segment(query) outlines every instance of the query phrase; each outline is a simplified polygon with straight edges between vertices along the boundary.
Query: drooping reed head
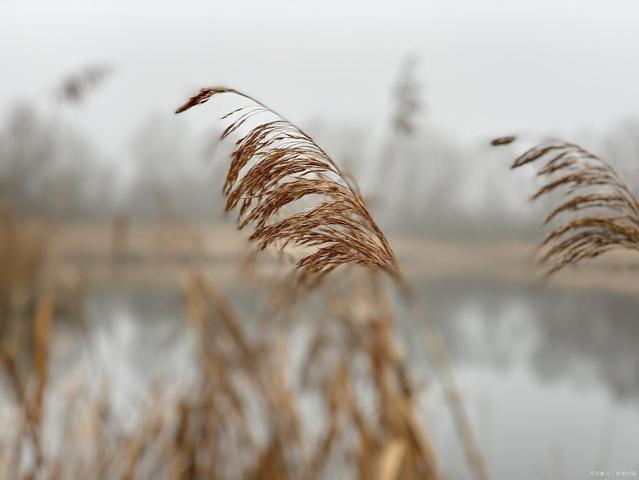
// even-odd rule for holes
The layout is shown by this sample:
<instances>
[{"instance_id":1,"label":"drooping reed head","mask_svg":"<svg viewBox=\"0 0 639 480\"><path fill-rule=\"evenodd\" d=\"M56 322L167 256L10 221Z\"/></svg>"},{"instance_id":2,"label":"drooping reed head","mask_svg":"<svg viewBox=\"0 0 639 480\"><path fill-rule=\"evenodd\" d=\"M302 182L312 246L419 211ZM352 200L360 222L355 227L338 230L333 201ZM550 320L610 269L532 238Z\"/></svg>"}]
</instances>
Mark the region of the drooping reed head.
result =
<instances>
[{"instance_id":1,"label":"drooping reed head","mask_svg":"<svg viewBox=\"0 0 639 480\"><path fill-rule=\"evenodd\" d=\"M563 199L545 218L546 225L557 217L568 215L566 219L547 234L541 246L541 262L549 265L548 273L552 274L571 264L575 264L585 259L594 258L616 248L639 250L639 203L624 181L612 167L600 158L575 144L559 142L551 142L538 145L530 149L516 159L511 168L518 168L536 161L544 162L537 174L548 181L532 196L533 200L559 191Z\"/></svg>"},{"instance_id":2,"label":"drooping reed head","mask_svg":"<svg viewBox=\"0 0 639 480\"><path fill-rule=\"evenodd\" d=\"M356 264L384 271L394 276L399 274L394 255L385 237L371 216L358 189L340 170L335 163L310 136L259 101L230 87L204 88L175 112L181 113L220 94L233 94L248 100L249 104L231 111L222 118L231 122L222 134L222 140L234 134L238 136L224 185L227 212L239 206L238 221L239 229L251 224L254 228L250 239L257 242L262 250L274 244L283 248L289 245L300 248L303 254L296 265L303 275L319 278L341 265ZM284 210L308 201L306 208L290 213Z\"/></svg>"}]
</instances>

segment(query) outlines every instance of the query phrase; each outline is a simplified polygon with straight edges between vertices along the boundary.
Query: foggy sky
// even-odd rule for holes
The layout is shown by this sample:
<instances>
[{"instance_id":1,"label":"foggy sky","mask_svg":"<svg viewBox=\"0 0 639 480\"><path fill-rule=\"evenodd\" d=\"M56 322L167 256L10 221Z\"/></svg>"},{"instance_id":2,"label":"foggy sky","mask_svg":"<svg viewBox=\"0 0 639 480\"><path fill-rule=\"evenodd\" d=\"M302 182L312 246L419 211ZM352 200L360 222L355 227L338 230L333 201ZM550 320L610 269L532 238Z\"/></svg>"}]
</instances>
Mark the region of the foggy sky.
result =
<instances>
[{"instance_id":1,"label":"foggy sky","mask_svg":"<svg viewBox=\"0 0 639 480\"><path fill-rule=\"evenodd\" d=\"M303 122L316 118L338 125L360 125L378 129L388 111L391 86L403 57L411 51L421 56L420 76L429 108L429 122L464 140L523 131L565 134L609 129L625 118L639 115L639 4L630 0L590 1L539 0L522 2L474 1L437 2L396 0L391 2L328 0L322 1L199 1L161 2L148 0L74 1L0 0L0 116L21 97L45 104L51 89L66 75L94 62L110 63L118 70L111 80L72 115L103 146L115 153L129 142L130 135L151 113L171 115L178 103L203 85L230 84L253 94L294 121Z\"/></svg>"}]
</instances>

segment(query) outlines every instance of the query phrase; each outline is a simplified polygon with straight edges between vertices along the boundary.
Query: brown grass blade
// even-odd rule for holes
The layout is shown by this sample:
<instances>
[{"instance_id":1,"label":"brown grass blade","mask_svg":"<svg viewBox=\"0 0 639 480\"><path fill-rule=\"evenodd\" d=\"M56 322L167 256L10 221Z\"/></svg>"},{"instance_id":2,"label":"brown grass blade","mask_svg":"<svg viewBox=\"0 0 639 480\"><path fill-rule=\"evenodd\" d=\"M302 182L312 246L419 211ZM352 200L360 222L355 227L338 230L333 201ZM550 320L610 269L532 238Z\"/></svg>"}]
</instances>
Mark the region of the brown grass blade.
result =
<instances>
[{"instance_id":1,"label":"brown grass blade","mask_svg":"<svg viewBox=\"0 0 639 480\"><path fill-rule=\"evenodd\" d=\"M254 107L235 109L223 117L231 121L222 135L223 139L235 134L239 135L231 160L224 187L227 211L239 208L238 221L240 229L252 224L254 230L250 238L258 243L262 250L274 244L284 248L289 246L298 248L303 254L296 265L303 275L321 277L342 265L353 263L385 271L398 278L399 273L394 255L385 237L371 216L359 191L347 178L328 155L310 136L262 103L243 93L227 87L205 88L175 111L179 113L206 102L218 94L231 93L249 101ZM249 123L261 115L268 115L269 119L249 128ZM248 134L239 133L248 128ZM298 211L290 213L296 206Z\"/></svg>"},{"instance_id":2,"label":"brown grass blade","mask_svg":"<svg viewBox=\"0 0 639 480\"><path fill-rule=\"evenodd\" d=\"M393 480L399 478L399 474L402 460L407 448L407 446L404 440L400 438L392 440L385 448L381 456L379 463L377 477L378 480Z\"/></svg>"},{"instance_id":3,"label":"brown grass blade","mask_svg":"<svg viewBox=\"0 0 639 480\"><path fill-rule=\"evenodd\" d=\"M51 322L54 313L55 305L55 296L53 292L49 291L39 300L36 311L34 337L35 335L35 345L34 360L37 376L37 387L35 395L34 405L35 413L38 424L41 423L43 408L44 397L48 382L49 364L49 353Z\"/></svg>"},{"instance_id":4,"label":"brown grass blade","mask_svg":"<svg viewBox=\"0 0 639 480\"><path fill-rule=\"evenodd\" d=\"M577 145L569 143L553 142L538 145L528 150L514 161L512 169L537 161L546 161L537 174L549 180L532 196L533 200L558 192L563 200L545 217L545 224L564 214L574 214L573 218L569 218L549 232L541 245L540 262L549 265L547 273L552 274L571 264L597 257L615 248L639 250L639 202L620 176L608 163Z\"/></svg>"},{"instance_id":5,"label":"brown grass blade","mask_svg":"<svg viewBox=\"0 0 639 480\"><path fill-rule=\"evenodd\" d=\"M0 361L7 375L18 404L25 405L27 404L24 385L22 381L15 361L12 355L1 347L0 348Z\"/></svg>"},{"instance_id":6,"label":"brown grass blade","mask_svg":"<svg viewBox=\"0 0 639 480\"><path fill-rule=\"evenodd\" d=\"M505 136L496 138L490 141L491 145L492 146L497 146L508 145L514 142L517 138L517 137L513 135L508 135L510 136Z\"/></svg>"}]
</instances>

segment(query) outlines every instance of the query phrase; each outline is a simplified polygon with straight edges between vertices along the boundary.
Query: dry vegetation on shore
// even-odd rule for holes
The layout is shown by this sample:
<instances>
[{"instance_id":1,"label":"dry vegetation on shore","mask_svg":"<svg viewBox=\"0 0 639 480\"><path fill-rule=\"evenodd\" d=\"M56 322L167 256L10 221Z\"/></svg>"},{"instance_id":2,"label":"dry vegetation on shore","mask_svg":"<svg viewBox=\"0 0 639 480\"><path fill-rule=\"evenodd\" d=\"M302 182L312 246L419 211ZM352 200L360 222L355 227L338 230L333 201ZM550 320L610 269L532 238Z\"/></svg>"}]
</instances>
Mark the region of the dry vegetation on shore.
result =
<instances>
[{"instance_id":1,"label":"dry vegetation on shore","mask_svg":"<svg viewBox=\"0 0 639 480\"><path fill-rule=\"evenodd\" d=\"M406 291L395 257L385 237L372 218L357 188L310 137L281 118L257 125L238 140L225 185L228 210L238 206L240 228L251 224L254 228L251 238L263 249L273 246L296 254L294 285L267 321L257 326L241 318L205 275L192 268L183 289L193 343L193 379L176 390L159 382L150 394L150 408L140 410L133 424L116 415L107 394L91 394L80 384L65 401L62 418L52 418L51 339L57 310L64 307L55 289L43 288L41 267L46 257L43 244L16 239L14 224L5 223L5 240L12 243L7 265L15 262L2 297L13 298L15 289L26 292L32 307L19 323L30 322L31 349L14 348L8 336L0 351L0 359L14 406L0 427L0 472L3 478L256 478L333 478L337 475L358 478L442 478L427 427L421 417L415 389L396 330L396 320L379 276L383 272ZM276 114L245 95L256 106L231 112L236 116L224 136L239 132L248 119L259 113ZM295 332L302 331L307 338L302 363L292 364L290 341ZM113 228L112 261L117 262L126 243L127 228ZM236 91L215 89L202 92L181 110L219 93ZM319 301L320 311L302 308L311 297ZM486 478L481 462L471 465L478 478ZM457 419L467 432L462 441L472 442L462 416ZM329 274L335 277L328 285L321 280ZM477 453L475 445L469 445L467 451ZM312 412L303 405L313 403Z\"/></svg>"}]
</instances>

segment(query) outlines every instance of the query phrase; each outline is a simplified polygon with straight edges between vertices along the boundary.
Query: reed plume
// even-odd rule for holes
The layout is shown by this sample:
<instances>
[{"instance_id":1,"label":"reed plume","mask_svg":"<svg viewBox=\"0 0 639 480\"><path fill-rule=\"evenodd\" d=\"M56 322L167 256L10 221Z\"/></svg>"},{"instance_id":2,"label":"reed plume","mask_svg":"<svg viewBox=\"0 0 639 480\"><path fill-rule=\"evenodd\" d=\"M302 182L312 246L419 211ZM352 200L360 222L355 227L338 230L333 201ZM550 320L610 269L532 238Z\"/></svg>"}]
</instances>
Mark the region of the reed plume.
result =
<instances>
[{"instance_id":1,"label":"reed plume","mask_svg":"<svg viewBox=\"0 0 639 480\"><path fill-rule=\"evenodd\" d=\"M396 281L406 299L414 304L415 297L401 275L394 255L385 237L371 216L359 191L321 147L306 133L259 101L230 87L204 88L176 110L176 114L205 103L214 96L229 93L248 99L250 105L237 108L222 117L231 121L221 136L222 140L233 134L239 135L227 174L223 191L227 199L226 212L239 206L238 223L240 229L252 224L255 229L249 239L257 242L261 250L278 242L283 249L288 245L303 248L304 256L296 263L303 279L318 280L336 268L348 264L358 264L373 270L388 272ZM465 441L473 444L466 451L477 452L463 410L460 406L451 410L457 423L465 426ZM280 216L284 207L307 197L315 199L310 208L301 212ZM470 463L478 480L487 478L483 464L471 455ZM268 115L273 119L248 127L247 122L259 115ZM447 360L438 358L436 362L440 371ZM456 388L446 379L447 388ZM461 404L461 396L457 395L456 400ZM247 128L248 134L238 134Z\"/></svg>"},{"instance_id":2,"label":"reed plume","mask_svg":"<svg viewBox=\"0 0 639 480\"><path fill-rule=\"evenodd\" d=\"M180 113L206 102L214 96L227 93L248 99L251 104L231 111L222 118L231 122L220 137L224 139L245 129L248 122L258 116L271 117L247 129L248 133L239 135L227 174L223 191L227 199L225 210L229 211L239 206L238 223L240 230L250 224L255 228L249 239L257 242L261 251L272 245L300 247L304 254L296 264L303 276L320 278L341 265L358 264L387 272L395 277L399 276L395 257L385 237L371 216L359 191L321 147L306 133L256 99L231 88L218 87L203 89L175 112ZM284 214L282 209L298 204L301 199L311 200L311 206L301 212Z\"/></svg>"},{"instance_id":3,"label":"reed plume","mask_svg":"<svg viewBox=\"0 0 639 480\"><path fill-rule=\"evenodd\" d=\"M546 161L537 174L549 180L532 197L532 201L557 191L561 193L562 201L545 218L546 225L558 216L569 214L568 218L548 233L541 246L540 263L549 264L548 274L555 273L568 265L575 264L583 260L597 257L613 249L620 248L639 250L639 204L635 196L617 172L602 159L575 144L558 142L550 142L533 147L516 159L511 168L517 168L536 161Z\"/></svg>"},{"instance_id":4,"label":"reed plume","mask_svg":"<svg viewBox=\"0 0 639 480\"><path fill-rule=\"evenodd\" d=\"M497 146L508 145L514 142L517 138L517 137L513 135L508 135L510 136L505 136L496 138L494 139L490 142L492 146Z\"/></svg>"}]
</instances>

